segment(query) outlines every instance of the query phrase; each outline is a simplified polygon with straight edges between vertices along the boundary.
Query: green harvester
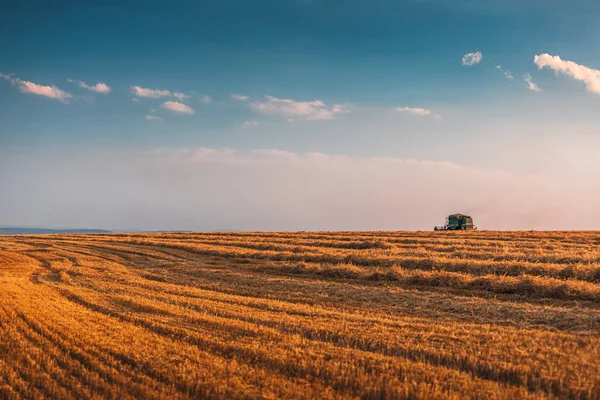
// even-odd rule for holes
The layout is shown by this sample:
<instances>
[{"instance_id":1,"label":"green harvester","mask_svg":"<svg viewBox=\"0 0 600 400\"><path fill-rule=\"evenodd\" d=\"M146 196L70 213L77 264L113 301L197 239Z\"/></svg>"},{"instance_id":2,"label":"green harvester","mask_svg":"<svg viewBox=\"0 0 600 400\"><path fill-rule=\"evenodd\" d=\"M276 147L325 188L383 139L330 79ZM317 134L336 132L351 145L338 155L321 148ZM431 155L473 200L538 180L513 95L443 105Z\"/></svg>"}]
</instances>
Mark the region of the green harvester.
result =
<instances>
[{"instance_id":1,"label":"green harvester","mask_svg":"<svg viewBox=\"0 0 600 400\"><path fill-rule=\"evenodd\" d=\"M473 230L477 228L474 226L472 217L462 214L452 214L447 217L445 226L437 226L433 229L436 230Z\"/></svg>"}]
</instances>

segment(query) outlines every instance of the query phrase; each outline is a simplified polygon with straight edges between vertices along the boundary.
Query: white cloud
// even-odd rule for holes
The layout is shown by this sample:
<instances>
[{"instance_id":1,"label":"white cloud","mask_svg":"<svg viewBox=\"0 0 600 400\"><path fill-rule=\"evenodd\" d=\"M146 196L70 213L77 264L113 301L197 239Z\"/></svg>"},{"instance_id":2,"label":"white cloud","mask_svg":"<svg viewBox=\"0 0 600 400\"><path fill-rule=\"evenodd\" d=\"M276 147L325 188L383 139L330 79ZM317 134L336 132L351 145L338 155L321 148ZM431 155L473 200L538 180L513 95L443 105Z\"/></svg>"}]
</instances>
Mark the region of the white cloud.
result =
<instances>
[{"instance_id":1,"label":"white cloud","mask_svg":"<svg viewBox=\"0 0 600 400\"><path fill-rule=\"evenodd\" d=\"M482 52L478 51L474 53L468 53L463 56L462 61L462 65L465 66L471 66L480 63L483 57Z\"/></svg>"},{"instance_id":2,"label":"white cloud","mask_svg":"<svg viewBox=\"0 0 600 400\"><path fill-rule=\"evenodd\" d=\"M437 119L441 118L442 117L438 114L433 113L433 111L424 108L402 107L396 107L396 110L400 112L404 112L409 113L414 115L425 116L431 116Z\"/></svg>"},{"instance_id":3,"label":"white cloud","mask_svg":"<svg viewBox=\"0 0 600 400\"><path fill-rule=\"evenodd\" d=\"M175 101L168 101L161 104L161 107L175 112L189 114L194 114L195 112L192 108L182 103Z\"/></svg>"},{"instance_id":4,"label":"white cloud","mask_svg":"<svg viewBox=\"0 0 600 400\"><path fill-rule=\"evenodd\" d=\"M49 86L40 85L29 81L25 81L18 78L14 78L10 75L0 73L0 78L7 80L12 84L18 87L22 93L34 94L58 100L64 103L68 103L68 99L74 97L69 92L64 91L53 85Z\"/></svg>"},{"instance_id":5,"label":"white cloud","mask_svg":"<svg viewBox=\"0 0 600 400\"><path fill-rule=\"evenodd\" d=\"M175 97L181 100L191 96L181 93L175 92L174 93L168 90L164 90L144 88L137 86L132 86L131 90L134 95L138 97L152 98L169 97Z\"/></svg>"},{"instance_id":6,"label":"white cloud","mask_svg":"<svg viewBox=\"0 0 600 400\"><path fill-rule=\"evenodd\" d=\"M503 72L504 76L508 79L510 80L514 80L514 76L509 69L504 70L501 65L497 65L496 68L497 69Z\"/></svg>"},{"instance_id":7,"label":"white cloud","mask_svg":"<svg viewBox=\"0 0 600 400\"><path fill-rule=\"evenodd\" d=\"M534 56L534 63L541 69L546 67L554 70L556 74L561 73L565 74L575 79L585 83L587 91L598 94L600 94L600 70L590 68L586 66L578 64L572 61L563 60L558 56L554 56L547 54L543 54Z\"/></svg>"},{"instance_id":8,"label":"white cloud","mask_svg":"<svg viewBox=\"0 0 600 400\"><path fill-rule=\"evenodd\" d=\"M159 117L154 115L149 114L145 116L145 119L148 120L163 120Z\"/></svg>"},{"instance_id":9,"label":"white cloud","mask_svg":"<svg viewBox=\"0 0 600 400\"><path fill-rule=\"evenodd\" d=\"M528 73L523 75L525 83L526 82L528 89L533 91L540 92L541 90L533 81L531 75Z\"/></svg>"},{"instance_id":10,"label":"white cloud","mask_svg":"<svg viewBox=\"0 0 600 400\"><path fill-rule=\"evenodd\" d=\"M308 120L319 120L334 119L336 114L348 113L349 111L345 105L338 104L328 107L323 101L319 100L304 102L299 102L289 99L281 99L271 96L265 96L267 100L264 102L256 101L249 104L250 109L257 113L268 115L275 115L293 118L300 118Z\"/></svg>"},{"instance_id":11,"label":"white cloud","mask_svg":"<svg viewBox=\"0 0 600 400\"><path fill-rule=\"evenodd\" d=\"M231 97L232 99L240 101L245 101L249 99L249 96L238 94L232 94Z\"/></svg>"},{"instance_id":12,"label":"white cloud","mask_svg":"<svg viewBox=\"0 0 600 400\"><path fill-rule=\"evenodd\" d=\"M204 95L201 100L203 103L208 104L213 102L211 101L213 101L211 97L207 95Z\"/></svg>"},{"instance_id":13,"label":"white cloud","mask_svg":"<svg viewBox=\"0 0 600 400\"><path fill-rule=\"evenodd\" d=\"M85 82L77 80L68 79L68 82L75 84L85 89L93 92L106 94L110 92L112 90L109 86L102 82L98 82L97 84L91 86L86 84Z\"/></svg>"},{"instance_id":14,"label":"white cloud","mask_svg":"<svg viewBox=\"0 0 600 400\"><path fill-rule=\"evenodd\" d=\"M137 86L132 86L131 89L132 93L136 96L141 97L152 98L167 97L172 95L170 91L166 90L160 90L144 88Z\"/></svg>"},{"instance_id":15,"label":"white cloud","mask_svg":"<svg viewBox=\"0 0 600 400\"><path fill-rule=\"evenodd\" d=\"M245 121L242 125L242 127L248 127L257 126L258 124L258 122L256 121Z\"/></svg>"},{"instance_id":16,"label":"white cloud","mask_svg":"<svg viewBox=\"0 0 600 400\"><path fill-rule=\"evenodd\" d=\"M141 101L137 98L132 98L132 102L138 102Z\"/></svg>"},{"instance_id":17,"label":"white cloud","mask_svg":"<svg viewBox=\"0 0 600 400\"><path fill-rule=\"evenodd\" d=\"M4 79L12 83L13 84L17 84L18 79L17 78L13 78L11 74L6 74L0 73L0 78Z\"/></svg>"},{"instance_id":18,"label":"white cloud","mask_svg":"<svg viewBox=\"0 0 600 400\"><path fill-rule=\"evenodd\" d=\"M334 114L345 114L350 112L346 105L338 104L334 104L331 109L331 112Z\"/></svg>"},{"instance_id":19,"label":"white cloud","mask_svg":"<svg viewBox=\"0 0 600 400\"><path fill-rule=\"evenodd\" d=\"M424 115L429 115L432 113L431 110L426 109L422 108L399 107L396 107L396 110L402 112L407 112L412 114L421 115L426 116Z\"/></svg>"},{"instance_id":20,"label":"white cloud","mask_svg":"<svg viewBox=\"0 0 600 400\"><path fill-rule=\"evenodd\" d=\"M27 81L23 81L19 80L18 85L21 92L34 94L51 98L53 98L66 103L68 99L73 96L69 93L64 91L55 86L46 86Z\"/></svg>"}]
</instances>

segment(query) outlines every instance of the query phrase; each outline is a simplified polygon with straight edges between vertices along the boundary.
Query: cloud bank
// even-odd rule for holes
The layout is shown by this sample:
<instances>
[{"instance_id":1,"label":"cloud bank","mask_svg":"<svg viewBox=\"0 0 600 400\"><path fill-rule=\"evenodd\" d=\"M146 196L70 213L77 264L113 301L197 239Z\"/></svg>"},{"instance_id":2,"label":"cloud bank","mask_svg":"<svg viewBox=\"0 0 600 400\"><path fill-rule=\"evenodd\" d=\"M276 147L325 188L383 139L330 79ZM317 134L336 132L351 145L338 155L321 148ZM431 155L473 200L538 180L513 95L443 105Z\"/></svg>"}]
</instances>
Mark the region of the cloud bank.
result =
<instances>
[{"instance_id":1,"label":"cloud bank","mask_svg":"<svg viewBox=\"0 0 600 400\"><path fill-rule=\"evenodd\" d=\"M106 228L110 229L199 230L228 229L257 230L431 229L442 223L449 213L460 212L472 214L479 228L496 229L589 229L600 226L600 190L586 179L537 176L476 168L447 162L410 159L344 156L318 153L297 153L275 149L240 150L225 148L120 150L112 149L44 153L31 157L12 155L0 159L0 163L9 163L13 168L0 168L0 180L12 189L0 197L0 219L6 224L20 224Z\"/></svg>"}]
</instances>

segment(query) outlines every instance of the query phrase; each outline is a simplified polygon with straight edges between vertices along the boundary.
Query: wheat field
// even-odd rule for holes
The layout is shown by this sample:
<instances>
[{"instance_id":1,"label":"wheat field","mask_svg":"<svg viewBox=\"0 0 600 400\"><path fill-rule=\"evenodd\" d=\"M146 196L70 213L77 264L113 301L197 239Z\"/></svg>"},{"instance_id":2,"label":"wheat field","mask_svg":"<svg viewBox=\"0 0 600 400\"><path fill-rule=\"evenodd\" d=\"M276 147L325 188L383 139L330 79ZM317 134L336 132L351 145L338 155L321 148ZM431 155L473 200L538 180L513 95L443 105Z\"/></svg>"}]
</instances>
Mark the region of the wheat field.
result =
<instances>
[{"instance_id":1,"label":"wheat field","mask_svg":"<svg viewBox=\"0 0 600 400\"><path fill-rule=\"evenodd\" d=\"M464 232L175 233L23 236L0 236L0 399L94 399L280 398L293 399L338 398L388 399L409 398L539 399L543 398L600 399L600 232Z\"/></svg>"}]
</instances>

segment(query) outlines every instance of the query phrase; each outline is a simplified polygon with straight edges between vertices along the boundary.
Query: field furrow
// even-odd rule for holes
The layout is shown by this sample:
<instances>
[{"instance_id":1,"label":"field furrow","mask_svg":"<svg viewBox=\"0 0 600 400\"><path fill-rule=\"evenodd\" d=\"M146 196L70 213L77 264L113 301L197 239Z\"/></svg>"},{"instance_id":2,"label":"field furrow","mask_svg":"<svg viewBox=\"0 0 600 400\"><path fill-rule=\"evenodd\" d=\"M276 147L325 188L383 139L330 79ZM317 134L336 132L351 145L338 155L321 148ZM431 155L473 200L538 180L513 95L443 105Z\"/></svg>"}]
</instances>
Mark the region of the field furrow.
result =
<instances>
[{"instance_id":1,"label":"field furrow","mask_svg":"<svg viewBox=\"0 0 600 400\"><path fill-rule=\"evenodd\" d=\"M598 399L600 388L600 234L593 232L303 232L295 233L183 233L20 236L0 237L0 398L333 398L488 398L492 399L543 398Z\"/></svg>"}]
</instances>

